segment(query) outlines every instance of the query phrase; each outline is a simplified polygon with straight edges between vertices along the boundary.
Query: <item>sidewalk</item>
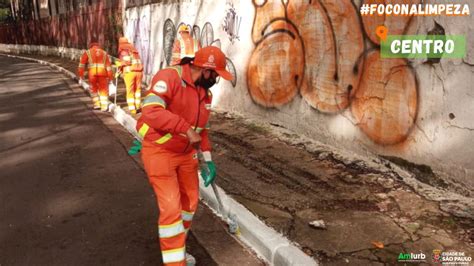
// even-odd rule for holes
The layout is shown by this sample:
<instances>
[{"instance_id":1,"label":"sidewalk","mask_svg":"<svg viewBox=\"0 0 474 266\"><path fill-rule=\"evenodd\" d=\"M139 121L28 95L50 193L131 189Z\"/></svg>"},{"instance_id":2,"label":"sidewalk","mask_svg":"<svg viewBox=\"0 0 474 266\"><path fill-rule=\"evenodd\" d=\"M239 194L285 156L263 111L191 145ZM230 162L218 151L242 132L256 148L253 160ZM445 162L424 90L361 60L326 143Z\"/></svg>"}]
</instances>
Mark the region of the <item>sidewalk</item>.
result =
<instances>
[{"instance_id":1,"label":"sidewalk","mask_svg":"<svg viewBox=\"0 0 474 266\"><path fill-rule=\"evenodd\" d=\"M298 136L277 126L260 125L248 120L224 113L214 113L211 120L211 137L215 151L213 156L218 168L217 184L265 222L301 246L305 252L323 264L375 265L386 263L396 263L400 253L424 253L430 263L433 250L465 252L469 256L474 256L474 213L471 195L460 196L458 201L449 199L448 195L415 180L409 180L384 160L377 160L371 165L363 161L345 159L333 151L313 147L312 143L300 141ZM48 60L75 72L76 63L58 58L34 56L39 59ZM315 220L323 220L327 229L312 228L309 223ZM124 87L118 87L121 93L123 99ZM119 101L124 108L125 101Z\"/></svg>"}]
</instances>

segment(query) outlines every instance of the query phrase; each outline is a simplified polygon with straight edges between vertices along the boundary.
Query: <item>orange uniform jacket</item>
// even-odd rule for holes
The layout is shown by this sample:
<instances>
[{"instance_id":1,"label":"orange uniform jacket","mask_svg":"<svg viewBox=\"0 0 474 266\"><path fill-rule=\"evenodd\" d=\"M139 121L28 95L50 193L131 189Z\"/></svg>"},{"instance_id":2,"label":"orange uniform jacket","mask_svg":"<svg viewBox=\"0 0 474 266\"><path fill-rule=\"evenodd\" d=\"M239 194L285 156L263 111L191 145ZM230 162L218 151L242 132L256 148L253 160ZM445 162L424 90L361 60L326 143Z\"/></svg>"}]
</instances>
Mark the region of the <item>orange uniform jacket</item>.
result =
<instances>
[{"instance_id":1,"label":"orange uniform jacket","mask_svg":"<svg viewBox=\"0 0 474 266\"><path fill-rule=\"evenodd\" d=\"M211 92L199 87L195 87L191 77L190 65L183 65L166 68L158 72L152 80L151 88L144 100L142 108L142 114L137 123L137 131L143 136L145 141L149 141L170 151L180 153L186 153L193 149L185 133L189 128L193 128L202 137L201 148L204 151L211 151L211 146L208 137L208 122L212 97Z\"/></svg>"},{"instance_id":2,"label":"orange uniform jacket","mask_svg":"<svg viewBox=\"0 0 474 266\"><path fill-rule=\"evenodd\" d=\"M86 63L88 66L88 76L107 76L112 80L112 73L111 64L106 52L98 47L94 46L84 52L80 59L80 63L78 69L78 74L81 79L84 75L84 70Z\"/></svg>"},{"instance_id":3,"label":"orange uniform jacket","mask_svg":"<svg viewBox=\"0 0 474 266\"><path fill-rule=\"evenodd\" d=\"M194 57L195 53L201 48L199 42L192 37L189 33L183 33L185 34L180 33L180 37L174 42L172 50L172 60L171 65L174 65L179 64L182 58L187 57Z\"/></svg>"},{"instance_id":4,"label":"orange uniform jacket","mask_svg":"<svg viewBox=\"0 0 474 266\"><path fill-rule=\"evenodd\" d=\"M123 66L123 71L124 73L131 72L142 72L143 68L140 56L138 52L133 46L129 45L121 49L119 54L119 58Z\"/></svg>"}]
</instances>

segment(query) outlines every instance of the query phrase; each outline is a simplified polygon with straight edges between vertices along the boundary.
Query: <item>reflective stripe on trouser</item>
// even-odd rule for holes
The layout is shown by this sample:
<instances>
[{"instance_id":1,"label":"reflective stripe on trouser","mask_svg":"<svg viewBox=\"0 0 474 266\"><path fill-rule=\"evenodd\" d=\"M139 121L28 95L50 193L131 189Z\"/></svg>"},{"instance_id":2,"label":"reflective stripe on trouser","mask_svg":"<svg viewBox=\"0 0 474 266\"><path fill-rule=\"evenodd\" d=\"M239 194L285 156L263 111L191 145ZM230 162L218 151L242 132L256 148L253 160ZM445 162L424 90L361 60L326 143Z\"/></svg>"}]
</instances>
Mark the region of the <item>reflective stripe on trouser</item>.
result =
<instances>
[{"instance_id":1,"label":"reflective stripe on trouser","mask_svg":"<svg viewBox=\"0 0 474 266\"><path fill-rule=\"evenodd\" d=\"M186 234L186 236L191 226L192 221L194 214L194 212L187 211L183 210L182 213L182 218L184 227Z\"/></svg>"},{"instance_id":2,"label":"reflective stripe on trouser","mask_svg":"<svg viewBox=\"0 0 474 266\"><path fill-rule=\"evenodd\" d=\"M92 96L93 107L94 109L99 108L100 108L99 96L95 93L92 93L91 97Z\"/></svg>"},{"instance_id":3,"label":"reflective stripe on trouser","mask_svg":"<svg viewBox=\"0 0 474 266\"><path fill-rule=\"evenodd\" d=\"M108 78L105 76L101 76L89 75L89 81L92 95L93 94L97 94L98 92L101 107L102 111L108 108Z\"/></svg>"},{"instance_id":4,"label":"reflective stripe on trouser","mask_svg":"<svg viewBox=\"0 0 474 266\"><path fill-rule=\"evenodd\" d=\"M197 176L198 164L197 159L194 157L195 151L184 154L170 152L146 140L142 142L142 159L151 185L156 195L159 212L158 224L160 240L160 244L165 265L185 265L184 257L185 253L185 242L186 238L185 229L190 227L192 216L197 208L199 192L198 174Z\"/></svg>"},{"instance_id":5,"label":"reflective stripe on trouser","mask_svg":"<svg viewBox=\"0 0 474 266\"><path fill-rule=\"evenodd\" d=\"M130 111L135 110L136 110L135 105L135 99L133 98L127 98L127 102L128 108Z\"/></svg>"},{"instance_id":6,"label":"reflective stripe on trouser","mask_svg":"<svg viewBox=\"0 0 474 266\"><path fill-rule=\"evenodd\" d=\"M103 111L108 109L108 96L104 96L100 95L99 97L100 101L101 110L103 110Z\"/></svg>"},{"instance_id":7,"label":"reflective stripe on trouser","mask_svg":"<svg viewBox=\"0 0 474 266\"><path fill-rule=\"evenodd\" d=\"M126 74L125 72L123 77L126 88L126 94L127 102L129 110L135 110L140 108L141 100L141 88L142 72L127 72Z\"/></svg>"},{"instance_id":8,"label":"reflective stripe on trouser","mask_svg":"<svg viewBox=\"0 0 474 266\"><path fill-rule=\"evenodd\" d=\"M141 88L135 91L135 106L139 109L141 105Z\"/></svg>"}]
</instances>

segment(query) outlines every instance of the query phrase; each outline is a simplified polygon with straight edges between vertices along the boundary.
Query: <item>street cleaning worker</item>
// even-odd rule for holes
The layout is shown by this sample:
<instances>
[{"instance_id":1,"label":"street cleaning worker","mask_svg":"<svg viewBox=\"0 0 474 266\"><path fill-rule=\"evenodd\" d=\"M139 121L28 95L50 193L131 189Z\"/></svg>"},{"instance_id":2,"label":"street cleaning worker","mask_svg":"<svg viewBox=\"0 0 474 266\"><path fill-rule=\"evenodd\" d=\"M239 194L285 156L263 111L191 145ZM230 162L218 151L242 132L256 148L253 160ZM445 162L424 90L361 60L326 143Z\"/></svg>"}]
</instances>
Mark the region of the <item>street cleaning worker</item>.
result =
<instances>
[{"instance_id":1,"label":"street cleaning worker","mask_svg":"<svg viewBox=\"0 0 474 266\"><path fill-rule=\"evenodd\" d=\"M201 149L209 170L208 174L202 174L206 186L213 182L216 174L216 169L211 157L211 147L208 136L208 122L213 93L209 90L216 82L216 78L220 76L227 80L232 80L232 75L226 69L226 57L218 47L208 46L197 51L194 58L186 58L181 61L180 65L172 66L159 71L152 80L151 88L144 99L141 116L137 122L137 130L143 138L142 159L151 185L155 193L159 209L158 232L164 265L186 265L186 261L191 264L194 258L186 253L185 240L198 204L199 190L197 149Z\"/></svg>"},{"instance_id":2,"label":"street cleaning worker","mask_svg":"<svg viewBox=\"0 0 474 266\"><path fill-rule=\"evenodd\" d=\"M118 52L119 56L119 72L122 73L123 78L126 88L126 96L128 108L131 114L135 114L140 111L141 99L141 86L143 74L143 68L139 53L131 43L129 43L128 39L122 36L119 40Z\"/></svg>"},{"instance_id":3,"label":"street cleaning worker","mask_svg":"<svg viewBox=\"0 0 474 266\"><path fill-rule=\"evenodd\" d=\"M194 57L195 53L201 48L198 40L193 38L190 33L190 29L188 25L182 24L178 29L177 39L175 41L173 45L172 52L172 58L171 65L175 65L179 64L181 59L187 57L191 58Z\"/></svg>"},{"instance_id":4,"label":"street cleaning worker","mask_svg":"<svg viewBox=\"0 0 474 266\"><path fill-rule=\"evenodd\" d=\"M108 111L108 89L109 83L113 78L111 64L107 53L102 49L98 43L93 42L89 45L89 49L82 54L78 68L79 83L82 84L84 76L85 67L87 63L88 71L88 76L93 104L93 109L101 109L101 111Z\"/></svg>"}]
</instances>

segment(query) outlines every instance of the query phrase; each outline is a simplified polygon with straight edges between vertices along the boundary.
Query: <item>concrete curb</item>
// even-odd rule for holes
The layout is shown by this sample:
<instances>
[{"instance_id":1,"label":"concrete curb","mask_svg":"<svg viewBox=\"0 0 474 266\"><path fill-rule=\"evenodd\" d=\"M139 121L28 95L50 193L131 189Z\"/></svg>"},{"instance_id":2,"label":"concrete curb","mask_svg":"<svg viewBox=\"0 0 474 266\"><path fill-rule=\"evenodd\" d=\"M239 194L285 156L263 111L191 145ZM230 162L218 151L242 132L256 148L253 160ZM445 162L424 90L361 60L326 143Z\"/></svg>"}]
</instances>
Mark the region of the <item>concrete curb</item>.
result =
<instances>
[{"instance_id":1,"label":"concrete curb","mask_svg":"<svg viewBox=\"0 0 474 266\"><path fill-rule=\"evenodd\" d=\"M219 192L224 206L225 214L232 213L236 218L240 229L240 233L237 237L256 252L261 258L265 260L271 265L319 265L316 261L301 250L297 246L282 235L266 225L247 209L239 203L226 194L225 191L218 187ZM114 118L129 132L137 139L141 139L135 128L136 124L136 120L122 109L112 103L109 105L109 109ZM200 190L201 198L220 218L225 219L218 212L218 203L215 194L210 186L206 188L200 178ZM73 73L61 67L46 61L20 56L5 54L0 53L1 55L35 62L52 67L77 81L77 76ZM82 86L84 90L88 91L89 85L84 82Z\"/></svg>"},{"instance_id":2,"label":"concrete curb","mask_svg":"<svg viewBox=\"0 0 474 266\"><path fill-rule=\"evenodd\" d=\"M226 194L225 191L218 187L219 194L221 198L225 214L226 215L230 213L236 216L240 231L239 239L256 251L258 255L265 259L272 265L318 265L317 262L298 248L285 237L266 225L242 205ZM218 203L211 186L205 188L201 178L200 185L200 191L202 199L216 214L222 218L217 212L218 208Z\"/></svg>"}]
</instances>

